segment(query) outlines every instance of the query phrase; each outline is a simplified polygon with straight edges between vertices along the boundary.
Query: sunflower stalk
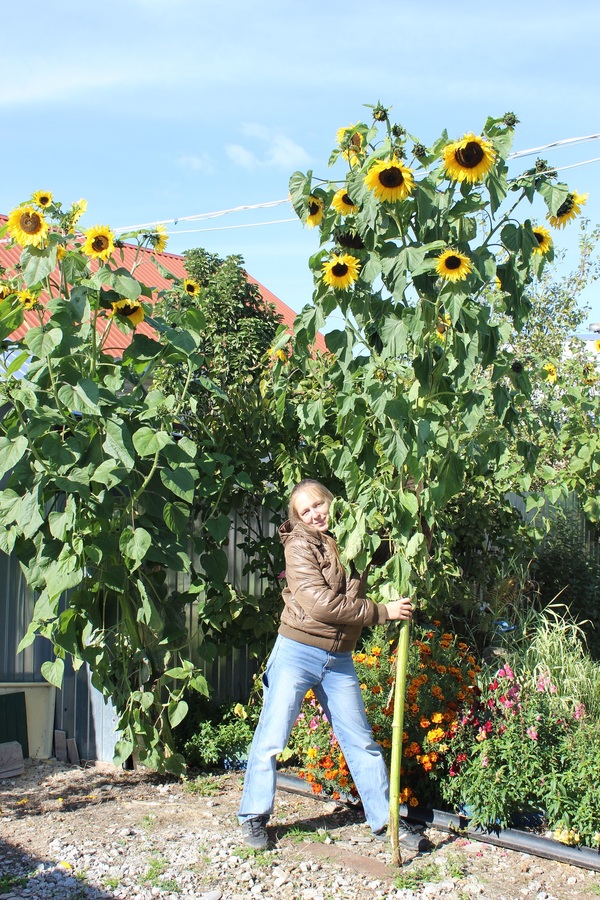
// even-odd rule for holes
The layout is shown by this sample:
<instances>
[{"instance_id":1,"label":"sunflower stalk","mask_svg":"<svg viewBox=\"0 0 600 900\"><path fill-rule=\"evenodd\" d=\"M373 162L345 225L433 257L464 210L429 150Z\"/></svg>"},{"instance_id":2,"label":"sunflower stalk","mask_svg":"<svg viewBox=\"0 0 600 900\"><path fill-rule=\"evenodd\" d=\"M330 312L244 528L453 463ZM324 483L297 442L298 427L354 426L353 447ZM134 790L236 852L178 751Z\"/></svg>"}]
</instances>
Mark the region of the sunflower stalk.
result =
<instances>
[{"instance_id":1,"label":"sunflower stalk","mask_svg":"<svg viewBox=\"0 0 600 900\"><path fill-rule=\"evenodd\" d=\"M401 866L402 860L399 845L399 816L400 776L402 757L402 740L403 730L410 629L410 624L408 619L400 622L399 630L394 691L394 701L392 731L392 741L390 771L390 810L389 825L392 854L392 864Z\"/></svg>"}]
</instances>

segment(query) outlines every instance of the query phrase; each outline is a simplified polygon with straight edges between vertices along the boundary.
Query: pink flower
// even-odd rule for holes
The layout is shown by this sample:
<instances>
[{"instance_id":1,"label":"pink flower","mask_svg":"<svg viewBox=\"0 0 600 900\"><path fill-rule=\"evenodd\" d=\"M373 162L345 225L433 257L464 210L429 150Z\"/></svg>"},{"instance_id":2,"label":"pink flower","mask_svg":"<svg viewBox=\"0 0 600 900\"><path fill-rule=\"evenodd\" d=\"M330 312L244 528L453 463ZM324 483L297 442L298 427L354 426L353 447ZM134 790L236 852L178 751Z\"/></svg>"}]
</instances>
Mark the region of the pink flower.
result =
<instances>
[{"instance_id":1,"label":"pink flower","mask_svg":"<svg viewBox=\"0 0 600 900\"><path fill-rule=\"evenodd\" d=\"M527 729L526 734L534 741L538 739L538 735L536 729L532 726L531 726Z\"/></svg>"},{"instance_id":2,"label":"pink flower","mask_svg":"<svg viewBox=\"0 0 600 900\"><path fill-rule=\"evenodd\" d=\"M287 571L283 570L277 575L277 580L280 581L286 578L286 572Z\"/></svg>"},{"instance_id":3,"label":"pink flower","mask_svg":"<svg viewBox=\"0 0 600 900\"><path fill-rule=\"evenodd\" d=\"M576 702L574 710L573 715L575 719L579 720L584 716L585 712L585 705L580 702Z\"/></svg>"},{"instance_id":4,"label":"pink flower","mask_svg":"<svg viewBox=\"0 0 600 900\"><path fill-rule=\"evenodd\" d=\"M483 767L487 767L489 761L487 756L483 756L481 760L481 766Z\"/></svg>"}]
</instances>

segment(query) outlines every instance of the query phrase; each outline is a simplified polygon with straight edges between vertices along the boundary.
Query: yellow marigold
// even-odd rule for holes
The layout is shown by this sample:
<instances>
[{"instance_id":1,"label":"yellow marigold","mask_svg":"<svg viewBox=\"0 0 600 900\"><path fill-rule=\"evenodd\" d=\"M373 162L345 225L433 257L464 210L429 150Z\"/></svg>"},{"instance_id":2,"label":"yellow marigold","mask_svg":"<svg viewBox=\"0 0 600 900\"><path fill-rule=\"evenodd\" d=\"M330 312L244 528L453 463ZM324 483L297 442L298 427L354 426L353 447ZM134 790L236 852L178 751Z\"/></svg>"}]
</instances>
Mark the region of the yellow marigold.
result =
<instances>
[{"instance_id":1,"label":"yellow marigold","mask_svg":"<svg viewBox=\"0 0 600 900\"><path fill-rule=\"evenodd\" d=\"M364 663L366 659L366 654L361 652L354 655L354 658L355 662L360 663Z\"/></svg>"},{"instance_id":2,"label":"yellow marigold","mask_svg":"<svg viewBox=\"0 0 600 900\"><path fill-rule=\"evenodd\" d=\"M444 736L445 732L442 728L436 728L431 730L427 734L427 738L430 743L435 743L441 741Z\"/></svg>"},{"instance_id":3,"label":"yellow marigold","mask_svg":"<svg viewBox=\"0 0 600 900\"><path fill-rule=\"evenodd\" d=\"M365 683L361 683L363 684L360 684L360 688L362 691L366 691L367 690L367 686Z\"/></svg>"},{"instance_id":4,"label":"yellow marigold","mask_svg":"<svg viewBox=\"0 0 600 900\"><path fill-rule=\"evenodd\" d=\"M371 655L378 657L380 656L382 651L380 647L376 646L371 649Z\"/></svg>"},{"instance_id":5,"label":"yellow marigold","mask_svg":"<svg viewBox=\"0 0 600 900\"><path fill-rule=\"evenodd\" d=\"M401 790L399 799L401 803L406 803L412 795L412 791L410 787L405 787Z\"/></svg>"},{"instance_id":6,"label":"yellow marigold","mask_svg":"<svg viewBox=\"0 0 600 900\"><path fill-rule=\"evenodd\" d=\"M431 717L431 721L435 724L440 724L443 720L443 714L440 712L435 712Z\"/></svg>"},{"instance_id":7,"label":"yellow marigold","mask_svg":"<svg viewBox=\"0 0 600 900\"><path fill-rule=\"evenodd\" d=\"M307 751L307 757L310 759L316 759L318 755L318 750L314 747L310 747Z\"/></svg>"},{"instance_id":8,"label":"yellow marigold","mask_svg":"<svg viewBox=\"0 0 600 900\"><path fill-rule=\"evenodd\" d=\"M316 697L313 690L309 689L306 693L304 699L309 701L313 699L316 699Z\"/></svg>"}]
</instances>

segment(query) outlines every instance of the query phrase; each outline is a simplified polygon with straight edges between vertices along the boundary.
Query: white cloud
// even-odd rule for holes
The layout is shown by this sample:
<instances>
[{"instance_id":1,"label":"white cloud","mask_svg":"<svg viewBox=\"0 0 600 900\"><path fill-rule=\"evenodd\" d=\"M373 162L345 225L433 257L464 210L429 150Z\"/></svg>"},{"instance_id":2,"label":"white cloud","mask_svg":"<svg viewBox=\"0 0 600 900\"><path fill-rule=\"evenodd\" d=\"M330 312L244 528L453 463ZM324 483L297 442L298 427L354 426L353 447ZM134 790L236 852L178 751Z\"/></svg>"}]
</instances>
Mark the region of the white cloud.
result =
<instances>
[{"instance_id":1,"label":"white cloud","mask_svg":"<svg viewBox=\"0 0 600 900\"><path fill-rule=\"evenodd\" d=\"M225 148L227 154L234 164L246 169L255 169L260 163L253 153L241 145L237 144L227 144Z\"/></svg>"},{"instance_id":2,"label":"white cloud","mask_svg":"<svg viewBox=\"0 0 600 900\"><path fill-rule=\"evenodd\" d=\"M292 168L302 167L310 163L311 157L302 147L289 137L278 130L255 123L245 123L240 130L245 137L253 139L263 145L260 153L256 152L241 144L227 144L226 149L227 155L237 165L245 169L266 168L276 168L288 171Z\"/></svg>"},{"instance_id":3,"label":"white cloud","mask_svg":"<svg viewBox=\"0 0 600 900\"><path fill-rule=\"evenodd\" d=\"M210 157L208 154L182 154L176 159L177 163L181 168L198 172L203 172L208 174L214 172L214 166Z\"/></svg>"}]
</instances>

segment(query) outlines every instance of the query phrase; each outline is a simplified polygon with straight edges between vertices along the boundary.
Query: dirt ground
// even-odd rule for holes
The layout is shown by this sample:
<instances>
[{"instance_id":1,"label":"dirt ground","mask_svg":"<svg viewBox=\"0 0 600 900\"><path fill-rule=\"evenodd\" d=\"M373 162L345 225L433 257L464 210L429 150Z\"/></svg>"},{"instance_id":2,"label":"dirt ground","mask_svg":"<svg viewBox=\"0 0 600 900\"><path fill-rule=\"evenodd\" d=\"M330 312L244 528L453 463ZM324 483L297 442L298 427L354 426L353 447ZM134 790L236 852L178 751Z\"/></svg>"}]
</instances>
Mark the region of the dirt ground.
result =
<instances>
[{"instance_id":1,"label":"dirt ground","mask_svg":"<svg viewBox=\"0 0 600 900\"><path fill-rule=\"evenodd\" d=\"M183 783L142 772L116 771L112 766L68 767L51 760L29 766L24 775L0 783L0 833L3 856L16 860L25 853L35 860L46 861L56 857L51 845L54 840L103 844L123 826L150 829L157 842L179 824L189 833L214 829L216 843L237 831L236 815L243 775L236 773L200 777ZM457 891L463 881L470 888L457 896L478 896L486 900L533 898L537 900L591 900L600 896L600 873L492 846L435 830L428 831L436 847L431 853L416 856L404 851L402 869L393 866L379 843L372 841L358 811L325 803L311 797L278 790L275 814L269 826L275 845L274 864L291 866L297 858L318 860L321 864L362 876L364 884L377 879L385 890L406 886L419 891L429 883L433 863L445 862L445 870L453 873ZM433 888L422 896L438 897ZM376 895L358 892L357 898ZM223 886L223 897L229 896Z\"/></svg>"}]
</instances>

